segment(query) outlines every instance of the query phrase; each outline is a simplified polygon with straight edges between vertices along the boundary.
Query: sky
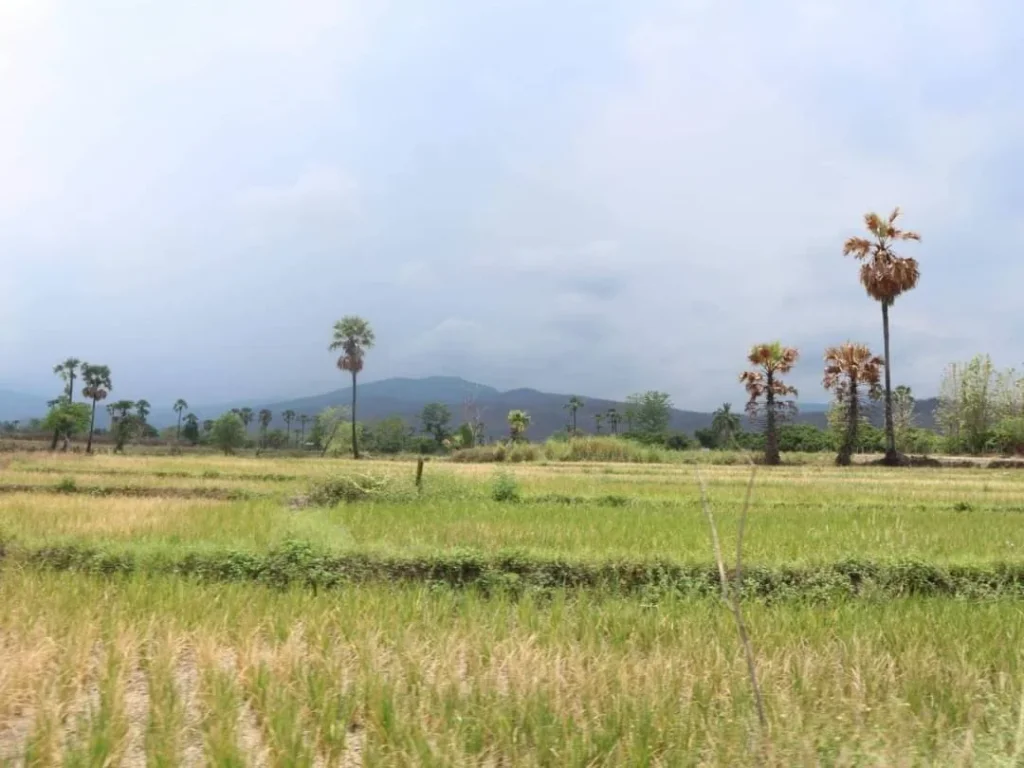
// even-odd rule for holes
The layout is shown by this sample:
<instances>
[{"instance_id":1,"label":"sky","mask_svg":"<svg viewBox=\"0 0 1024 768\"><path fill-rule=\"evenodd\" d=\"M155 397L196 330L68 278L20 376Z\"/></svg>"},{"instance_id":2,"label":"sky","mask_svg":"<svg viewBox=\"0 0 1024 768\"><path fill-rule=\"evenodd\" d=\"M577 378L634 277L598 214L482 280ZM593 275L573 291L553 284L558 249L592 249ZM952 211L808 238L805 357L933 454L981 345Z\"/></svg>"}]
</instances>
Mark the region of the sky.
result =
<instances>
[{"instance_id":1,"label":"sky","mask_svg":"<svg viewBox=\"0 0 1024 768\"><path fill-rule=\"evenodd\" d=\"M0 0L0 386L52 396L59 387L51 366L70 355L111 366L118 397L208 402L314 394L347 385L327 350L334 321L347 313L365 316L377 332L364 377L456 375L501 388L522 387L613 398L648 389L668 391L679 407L707 408L744 399L737 377L751 344L778 339L802 352L792 379L809 402L827 399L820 385L823 349L849 339L882 349L880 308L865 295L841 243L861 229L863 212L903 207L905 225L924 237L903 250L922 265L920 286L892 307L893 380L924 396L936 393L944 365L985 351L1001 366L1021 365L1024 207L1024 6L1017 0L784 0L591 1L317 0Z\"/></svg>"}]
</instances>

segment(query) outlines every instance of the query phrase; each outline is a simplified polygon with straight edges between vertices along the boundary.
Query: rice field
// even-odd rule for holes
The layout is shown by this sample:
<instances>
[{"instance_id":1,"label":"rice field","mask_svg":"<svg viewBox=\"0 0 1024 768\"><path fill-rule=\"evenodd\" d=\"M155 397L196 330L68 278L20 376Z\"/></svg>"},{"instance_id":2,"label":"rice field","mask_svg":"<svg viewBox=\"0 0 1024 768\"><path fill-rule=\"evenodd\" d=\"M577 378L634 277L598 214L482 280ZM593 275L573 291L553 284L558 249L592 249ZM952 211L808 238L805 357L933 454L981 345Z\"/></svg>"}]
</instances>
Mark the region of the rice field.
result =
<instances>
[{"instance_id":1,"label":"rice field","mask_svg":"<svg viewBox=\"0 0 1024 768\"><path fill-rule=\"evenodd\" d=\"M693 465L549 464L502 467L429 461L418 490L412 463L218 457L86 456L15 453L0 477L0 765L492 765L1024 765L1024 472L1012 470L793 466L759 470L746 533L745 564L768 575L863 565L911 579L922 568L939 568L976 582L974 592L906 589L822 591L792 579L784 591L743 600L768 722L759 726L736 626L714 589L667 588L659 582L579 584L562 575L601 570L635 574L654 567L715 570ZM292 569L362 566L374 575L353 579L297 579L273 585L244 570L210 572L178 567L204 559L236 565L283 557L298 544L321 559L287 561ZM749 470L739 466L702 466L729 559ZM334 507L311 503L311 488L337 475L375 477L382 492ZM544 566L547 580L493 584L468 566L478 562ZM498 486L514 488L514 500L494 493ZM459 578L437 578L439 562Z\"/></svg>"}]
</instances>

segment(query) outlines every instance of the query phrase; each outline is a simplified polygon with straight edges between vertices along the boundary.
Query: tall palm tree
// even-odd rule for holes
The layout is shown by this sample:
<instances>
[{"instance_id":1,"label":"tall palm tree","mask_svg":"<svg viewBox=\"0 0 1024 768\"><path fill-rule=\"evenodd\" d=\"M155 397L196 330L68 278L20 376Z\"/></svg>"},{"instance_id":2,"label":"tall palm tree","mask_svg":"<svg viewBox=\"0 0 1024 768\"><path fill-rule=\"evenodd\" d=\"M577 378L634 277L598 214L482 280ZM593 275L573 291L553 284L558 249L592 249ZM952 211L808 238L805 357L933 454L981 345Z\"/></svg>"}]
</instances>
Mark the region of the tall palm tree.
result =
<instances>
[{"instance_id":1,"label":"tall palm tree","mask_svg":"<svg viewBox=\"0 0 1024 768\"><path fill-rule=\"evenodd\" d=\"M598 412L593 415L595 426L595 433L599 435L601 432L602 423L604 418L604 414Z\"/></svg>"},{"instance_id":2,"label":"tall palm tree","mask_svg":"<svg viewBox=\"0 0 1024 768\"><path fill-rule=\"evenodd\" d=\"M238 414L242 421L247 433L250 423L252 422L254 415L253 409L250 407L245 407L238 409Z\"/></svg>"},{"instance_id":3,"label":"tall palm tree","mask_svg":"<svg viewBox=\"0 0 1024 768\"><path fill-rule=\"evenodd\" d=\"M74 382L81 362L78 358L69 357L65 361L54 366L53 370L54 374L58 375L67 385L64 394L68 402L73 402ZM55 451L59 437L59 430L55 430L50 449Z\"/></svg>"},{"instance_id":4,"label":"tall palm tree","mask_svg":"<svg viewBox=\"0 0 1024 768\"><path fill-rule=\"evenodd\" d=\"M264 408L259 411L258 418L258 423L260 428L261 440L262 443L265 447L266 441L266 436L267 430L272 420L273 416L272 412L268 409Z\"/></svg>"},{"instance_id":5,"label":"tall palm tree","mask_svg":"<svg viewBox=\"0 0 1024 768\"><path fill-rule=\"evenodd\" d=\"M180 442L182 418L182 414L190 407L184 399L180 398L173 404L173 409L176 413L178 418L177 423L176 441Z\"/></svg>"},{"instance_id":6,"label":"tall palm tree","mask_svg":"<svg viewBox=\"0 0 1024 768\"><path fill-rule=\"evenodd\" d=\"M291 425L292 421L296 418L296 412L291 409L283 411L282 416L286 424L287 442L290 443L292 438Z\"/></svg>"},{"instance_id":7,"label":"tall palm tree","mask_svg":"<svg viewBox=\"0 0 1024 768\"><path fill-rule=\"evenodd\" d=\"M356 420L357 416L356 403L357 376L364 366L365 353L375 345L375 335L369 323L361 317L351 315L344 317L335 324L333 331L333 339L329 347L330 352L340 349L345 353L337 360L338 369L351 372L352 382L352 400L351 411L352 425L351 429L353 454L354 459L359 459Z\"/></svg>"},{"instance_id":8,"label":"tall palm tree","mask_svg":"<svg viewBox=\"0 0 1024 768\"><path fill-rule=\"evenodd\" d=\"M512 442L518 442L523 439L530 423L531 418L526 411L515 409L508 412L507 420L510 428L510 437Z\"/></svg>"},{"instance_id":9,"label":"tall palm tree","mask_svg":"<svg viewBox=\"0 0 1024 768\"><path fill-rule=\"evenodd\" d=\"M616 408L611 407L605 412L610 425L612 434L617 435L618 431L618 426L622 419L622 418Z\"/></svg>"},{"instance_id":10,"label":"tall palm tree","mask_svg":"<svg viewBox=\"0 0 1024 768\"><path fill-rule=\"evenodd\" d=\"M81 374L84 386L83 393L86 397L92 400L91 414L86 453L90 453L93 439L97 402L106 398L112 388L111 375L109 367L105 365L93 365L86 363L81 364Z\"/></svg>"},{"instance_id":11,"label":"tall palm tree","mask_svg":"<svg viewBox=\"0 0 1024 768\"><path fill-rule=\"evenodd\" d=\"M189 431L190 439L193 443L193 445L198 441L199 419L194 413L188 413L184 419L184 424Z\"/></svg>"},{"instance_id":12,"label":"tall palm tree","mask_svg":"<svg viewBox=\"0 0 1024 768\"><path fill-rule=\"evenodd\" d=\"M306 426L310 420L310 418L306 413L301 413L298 418L301 428L301 436L300 443L304 445L304 435Z\"/></svg>"},{"instance_id":13,"label":"tall palm tree","mask_svg":"<svg viewBox=\"0 0 1024 768\"><path fill-rule=\"evenodd\" d=\"M750 351L747 359L754 368L740 374L740 382L744 384L749 397L747 411L753 417L763 414L765 418L765 464L777 466L780 462L777 425L780 419L795 408L793 402L781 399L797 395L797 389L782 382L781 375L791 371L800 355L795 348L784 347L779 341L755 345Z\"/></svg>"},{"instance_id":14,"label":"tall palm tree","mask_svg":"<svg viewBox=\"0 0 1024 768\"><path fill-rule=\"evenodd\" d=\"M731 403L725 403L714 412L711 425L711 429L715 436L715 444L720 447L732 444L733 440L740 430L740 419L738 415L731 411Z\"/></svg>"},{"instance_id":15,"label":"tall palm tree","mask_svg":"<svg viewBox=\"0 0 1024 768\"><path fill-rule=\"evenodd\" d=\"M897 465L901 462L896 449L892 399L889 318L889 308L898 296L916 287L920 276L917 260L899 256L893 250L894 244L901 241L921 241L921 236L917 232L902 230L895 225L901 211L897 206L886 219L875 213L865 214L864 220L871 238L851 237L845 242L843 249L844 255L852 255L861 262L860 281L870 297L881 303L882 312L884 348L884 364L886 454L884 462L888 465Z\"/></svg>"},{"instance_id":16,"label":"tall palm tree","mask_svg":"<svg viewBox=\"0 0 1024 768\"><path fill-rule=\"evenodd\" d=\"M866 345L847 342L838 346L826 348L823 385L826 389L834 391L838 404L842 407L847 423L843 439L836 460L837 465L848 466L852 459L852 454L856 447L860 419L861 387L867 387L867 394L875 400L882 393L879 384L884 363L880 357L873 355Z\"/></svg>"},{"instance_id":17,"label":"tall palm tree","mask_svg":"<svg viewBox=\"0 0 1024 768\"><path fill-rule=\"evenodd\" d=\"M563 407L565 409L569 411L571 419L571 432L574 436L577 431L577 419L576 415L578 410L584 406L582 399L577 396L573 395Z\"/></svg>"},{"instance_id":18,"label":"tall palm tree","mask_svg":"<svg viewBox=\"0 0 1024 768\"><path fill-rule=\"evenodd\" d=\"M151 412L151 405L146 399L141 399L135 403L136 411L142 425L146 427L148 414Z\"/></svg>"}]
</instances>

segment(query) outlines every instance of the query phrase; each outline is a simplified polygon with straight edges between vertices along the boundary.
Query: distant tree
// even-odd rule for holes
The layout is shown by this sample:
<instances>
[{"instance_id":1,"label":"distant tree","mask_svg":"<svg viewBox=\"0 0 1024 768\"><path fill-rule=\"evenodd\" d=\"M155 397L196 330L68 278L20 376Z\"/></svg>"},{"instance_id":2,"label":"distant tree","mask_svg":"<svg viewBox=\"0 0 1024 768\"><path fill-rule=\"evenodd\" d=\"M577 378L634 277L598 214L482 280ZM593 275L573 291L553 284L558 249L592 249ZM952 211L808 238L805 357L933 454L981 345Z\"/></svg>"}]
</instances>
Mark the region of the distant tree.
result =
<instances>
[{"instance_id":1,"label":"distant tree","mask_svg":"<svg viewBox=\"0 0 1024 768\"><path fill-rule=\"evenodd\" d=\"M209 433L212 431L214 424L214 420L210 419L207 419L202 421L202 431L205 433Z\"/></svg>"},{"instance_id":2,"label":"distant tree","mask_svg":"<svg viewBox=\"0 0 1024 768\"><path fill-rule=\"evenodd\" d=\"M945 438L949 452L967 451L979 455L988 449L997 424L1002 420L1024 415L1024 380L1012 369L1001 371L996 369L988 355L977 355L967 363L953 363L946 368L939 389L939 405L935 418Z\"/></svg>"},{"instance_id":3,"label":"distant tree","mask_svg":"<svg viewBox=\"0 0 1024 768\"><path fill-rule=\"evenodd\" d=\"M65 361L54 366L53 370L54 374L58 375L66 384L64 392L64 397L69 403L74 401L74 382L81 362L78 358L69 357ZM61 434L54 429L50 450L55 450Z\"/></svg>"},{"instance_id":4,"label":"distant tree","mask_svg":"<svg viewBox=\"0 0 1024 768\"><path fill-rule=\"evenodd\" d=\"M250 407L244 407L239 409L237 414L242 422L246 432L248 433L249 426L252 422L254 417L254 410Z\"/></svg>"},{"instance_id":5,"label":"distant tree","mask_svg":"<svg viewBox=\"0 0 1024 768\"><path fill-rule=\"evenodd\" d=\"M146 426L148 416L151 411L151 405L146 399L143 399L136 401L136 412L141 424Z\"/></svg>"},{"instance_id":6,"label":"distant tree","mask_svg":"<svg viewBox=\"0 0 1024 768\"><path fill-rule=\"evenodd\" d=\"M110 367L103 365L94 365L83 362L81 372L84 385L83 394L92 401L88 438L86 452L91 453L95 422L95 417L97 402L106 399L112 387Z\"/></svg>"},{"instance_id":7,"label":"distant tree","mask_svg":"<svg viewBox=\"0 0 1024 768\"><path fill-rule=\"evenodd\" d=\"M780 463L778 439L778 423L795 410L795 403L783 399L797 394L797 390L783 381L781 376L791 371L799 356L797 349L786 347L778 341L755 345L747 357L754 369L743 372L740 378L749 396L747 411L753 419L763 415L765 427L765 464L776 465Z\"/></svg>"},{"instance_id":8,"label":"distant tree","mask_svg":"<svg viewBox=\"0 0 1024 768\"><path fill-rule=\"evenodd\" d=\"M375 423L367 430L366 439L372 450L382 454L398 454L405 450L407 445L410 431L400 416L391 416Z\"/></svg>"},{"instance_id":9,"label":"distant tree","mask_svg":"<svg viewBox=\"0 0 1024 768\"><path fill-rule=\"evenodd\" d=\"M190 407L184 399L180 398L173 404L173 409L177 416L177 420L176 441L180 441L181 436L182 414Z\"/></svg>"},{"instance_id":10,"label":"distant tree","mask_svg":"<svg viewBox=\"0 0 1024 768\"><path fill-rule=\"evenodd\" d=\"M573 395L563 407L565 409L569 411L570 416L571 434L575 435L577 432L577 411L584 407L584 403L580 397Z\"/></svg>"},{"instance_id":11,"label":"distant tree","mask_svg":"<svg viewBox=\"0 0 1024 768\"><path fill-rule=\"evenodd\" d=\"M911 452L916 450L914 435L916 425L915 410L915 400L910 386L900 385L893 390L893 418L897 449L901 453Z\"/></svg>"},{"instance_id":12,"label":"distant tree","mask_svg":"<svg viewBox=\"0 0 1024 768\"><path fill-rule=\"evenodd\" d=\"M347 417L347 409L340 407L329 407L324 409L315 417L311 431L311 441L321 452L321 457L326 454L334 440L336 433Z\"/></svg>"},{"instance_id":13,"label":"distant tree","mask_svg":"<svg viewBox=\"0 0 1024 768\"><path fill-rule=\"evenodd\" d=\"M529 415L526 411L516 409L509 411L507 418L510 430L510 438L512 442L519 442L524 440L526 436L526 432L529 426L531 419Z\"/></svg>"},{"instance_id":14,"label":"distant tree","mask_svg":"<svg viewBox=\"0 0 1024 768\"><path fill-rule=\"evenodd\" d=\"M442 445L445 439L449 437L449 426L452 416L450 409L445 404L438 402L433 402L425 405L420 415L423 432L432 436L438 445Z\"/></svg>"},{"instance_id":15,"label":"distant tree","mask_svg":"<svg viewBox=\"0 0 1024 768\"><path fill-rule=\"evenodd\" d=\"M844 255L851 255L861 261L860 280L869 296L881 303L883 326L884 352L885 423L886 442L885 463L889 465L897 465L901 462L896 448L892 398L889 316L889 308L898 296L916 287L920 275L917 261L912 258L898 256L893 249L894 244L901 241L921 241L921 236L916 232L902 230L895 225L901 211L897 206L886 219L875 213L868 213L863 217L871 238L853 237L847 239L843 249Z\"/></svg>"},{"instance_id":16,"label":"distant tree","mask_svg":"<svg viewBox=\"0 0 1024 768\"><path fill-rule=\"evenodd\" d=\"M198 417L192 413L188 413L184 419L184 429L179 429L178 433L178 440L183 435L192 445L196 445L199 441L200 437Z\"/></svg>"},{"instance_id":17,"label":"distant tree","mask_svg":"<svg viewBox=\"0 0 1024 768\"><path fill-rule=\"evenodd\" d=\"M305 445L305 436L306 426L311 419L311 417L305 413L299 415L298 419L301 429L301 434L300 445Z\"/></svg>"},{"instance_id":18,"label":"distant tree","mask_svg":"<svg viewBox=\"0 0 1024 768\"><path fill-rule=\"evenodd\" d=\"M352 429L352 442L353 458L359 459L358 441L356 424L357 412L357 376L364 366L365 353L375 345L375 335L369 323L361 317L351 315L344 317L335 324L333 331L333 338L329 347L330 351L343 350L343 355L337 360L337 367L341 370L350 372L352 379L352 403L351 407Z\"/></svg>"},{"instance_id":19,"label":"distant tree","mask_svg":"<svg viewBox=\"0 0 1024 768\"><path fill-rule=\"evenodd\" d=\"M215 421L211 433L211 441L227 455L242 447L246 442L247 429L240 415L232 412L224 414Z\"/></svg>"},{"instance_id":20,"label":"distant tree","mask_svg":"<svg viewBox=\"0 0 1024 768\"><path fill-rule=\"evenodd\" d=\"M779 447L782 452L821 452L831 450L834 445L832 438L829 432L811 424L784 424L779 427Z\"/></svg>"},{"instance_id":21,"label":"distant tree","mask_svg":"<svg viewBox=\"0 0 1024 768\"><path fill-rule=\"evenodd\" d=\"M286 433L290 443L292 439L292 432L291 425L297 415L295 411L291 409L287 409L282 413L282 417L286 424Z\"/></svg>"},{"instance_id":22,"label":"distant tree","mask_svg":"<svg viewBox=\"0 0 1024 768\"><path fill-rule=\"evenodd\" d=\"M648 391L631 395L627 399L627 413L630 417L630 425L629 432L631 437L650 444L663 444L667 436L671 418L672 405L670 396L666 393L657 391Z\"/></svg>"},{"instance_id":23,"label":"distant tree","mask_svg":"<svg viewBox=\"0 0 1024 768\"><path fill-rule=\"evenodd\" d=\"M258 423L260 431L260 439L262 447L266 447L266 434L273 417L272 412L268 409L264 408L259 411L258 416Z\"/></svg>"},{"instance_id":24,"label":"distant tree","mask_svg":"<svg viewBox=\"0 0 1024 768\"><path fill-rule=\"evenodd\" d=\"M602 423L605 415L600 412L595 412L593 416L595 424L595 434L601 435Z\"/></svg>"},{"instance_id":25,"label":"distant tree","mask_svg":"<svg viewBox=\"0 0 1024 768\"><path fill-rule=\"evenodd\" d=\"M717 435L711 427L695 429L694 437L702 448L712 449L719 447L719 441Z\"/></svg>"},{"instance_id":26,"label":"distant tree","mask_svg":"<svg viewBox=\"0 0 1024 768\"><path fill-rule=\"evenodd\" d=\"M727 447L733 445L736 435L742 430L739 416L731 410L731 403L723 403L723 405L714 412L710 429L714 437L714 447Z\"/></svg>"},{"instance_id":27,"label":"distant tree","mask_svg":"<svg viewBox=\"0 0 1024 768\"><path fill-rule=\"evenodd\" d=\"M607 418L613 435L618 435L618 427L622 420L621 416L616 408L610 407L606 412L606 418Z\"/></svg>"},{"instance_id":28,"label":"distant tree","mask_svg":"<svg viewBox=\"0 0 1024 768\"><path fill-rule=\"evenodd\" d=\"M834 393L838 404L845 410L846 427L836 460L837 465L846 466L850 464L858 443L858 432L861 424L862 388L866 388L866 395L875 400L881 395L880 380L884 361L872 353L866 345L847 342L841 345L826 348L823 386Z\"/></svg>"},{"instance_id":29,"label":"distant tree","mask_svg":"<svg viewBox=\"0 0 1024 768\"><path fill-rule=\"evenodd\" d=\"M58 437L64 441L64 450L67 449L68 442L75 434L86 431L90 422L90 407L83 403L73 403L63 396L54 401L43 423L47 430L53 430Z\"/></svg>"},{"instance_id":30,"label":"distant tree","mask_svg":"<svg viewBox=\"0 0 1024 768\"><path fill-rule=\"evenodd\" d=\"M115 452L122 452L126 442L136 434L140 425L137 417L130 412L135 408L135 402L130 400L121 400L107 405L107 410L111 417L111 433L115 440Z\"/></svg>"}]
</instances>

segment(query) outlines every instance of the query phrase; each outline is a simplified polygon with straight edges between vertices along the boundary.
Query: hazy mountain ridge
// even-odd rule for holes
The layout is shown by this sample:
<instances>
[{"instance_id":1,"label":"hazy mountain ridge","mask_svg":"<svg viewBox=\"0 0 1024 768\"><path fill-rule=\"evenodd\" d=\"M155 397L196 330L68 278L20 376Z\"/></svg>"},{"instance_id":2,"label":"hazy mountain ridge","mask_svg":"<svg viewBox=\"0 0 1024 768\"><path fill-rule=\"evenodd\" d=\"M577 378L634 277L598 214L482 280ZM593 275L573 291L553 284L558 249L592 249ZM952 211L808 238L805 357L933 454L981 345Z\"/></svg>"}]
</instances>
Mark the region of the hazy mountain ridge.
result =
<instances>
[{"instance_id":1,"label":"hazy mountain ridge","mask_svg":"<svg viewBox=\"0 0 1024 768\"><path fill-rule=\"evenodd\" d=\"M421 378L392 378L358 384L357 409L359 419L371 422L398 415L410 426L419 428L419 414L428 402L442 402L451 409L453 426L468 420L474 407L492 437L507 433L506 413L513 409L526 409L531 415L530 437L539 439L564 430L569 420L569 413L564 407L570 395L523 388L504 391L457 377L437 376ZM351 388L347 387L314 396L268 402L251 399L237 402L195 406L188 410L202 419L214 418L234 407L269 408L274 414L273 427L284 427L282 413L286 410L313 416L329 406L350 406ZM0 388L0 420L27 419L45 414L45 399ZM603 413L613 407L624 413L625 402L580 395L585 406L577 412L578 429L590 433L595 432L594 413ZM712 413L675 408L672 412L671 429L691 434L696 430L711 425ZM825 427L827 404L807 403L798 414L796 422ZM933 428L936 399L919 400L916 408L918 425ZM156 406L149 421L158 428L177 424L177 416L170 408ZM106 427L107 416L102 404L97 413L97 427ZM880 426L882 419L881 404L872 409L871 420ZM743 413L743 401L736 400L732 408L743 417L745 428L750 428ZM607 423L602 426L602 433L610 432Z\"/></svg>"}]
</instances>

